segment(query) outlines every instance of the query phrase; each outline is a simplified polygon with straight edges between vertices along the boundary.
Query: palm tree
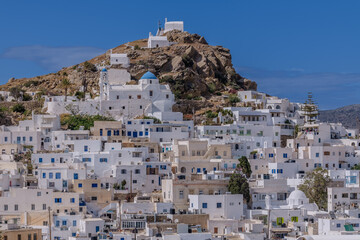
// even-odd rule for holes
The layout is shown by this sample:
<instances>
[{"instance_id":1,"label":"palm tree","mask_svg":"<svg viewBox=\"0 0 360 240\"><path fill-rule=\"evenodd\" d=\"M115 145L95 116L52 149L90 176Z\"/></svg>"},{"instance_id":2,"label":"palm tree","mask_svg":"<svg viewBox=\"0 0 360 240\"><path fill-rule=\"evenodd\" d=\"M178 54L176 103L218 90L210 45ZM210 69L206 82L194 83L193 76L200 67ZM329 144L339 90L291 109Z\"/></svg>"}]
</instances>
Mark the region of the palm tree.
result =
<instances>
[{"instance_id":1,"label":"palm tree","mask_svg":"<svg viewBox=\"0 0 360 240\"><path fill-rule=\"evenodd\" d=\"M65 90L65 103L67 100L67 93L68 89L71 85L71 82L66 78L64 78L61 83L61 87Z\"/></svg>"}]
</instances>

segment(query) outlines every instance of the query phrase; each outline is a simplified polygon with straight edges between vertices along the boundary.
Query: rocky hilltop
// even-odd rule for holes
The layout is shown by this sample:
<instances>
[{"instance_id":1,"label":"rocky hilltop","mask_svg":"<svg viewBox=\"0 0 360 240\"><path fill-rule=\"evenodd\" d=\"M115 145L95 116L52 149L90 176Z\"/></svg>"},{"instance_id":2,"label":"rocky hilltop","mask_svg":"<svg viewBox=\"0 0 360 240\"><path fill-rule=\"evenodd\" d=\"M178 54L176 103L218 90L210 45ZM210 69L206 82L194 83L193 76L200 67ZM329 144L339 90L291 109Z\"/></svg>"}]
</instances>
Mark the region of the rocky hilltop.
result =
<instances>
[{"instance_id":1,"label":"rocky hilltop","mask_svg":"<svg viewBox=\"0 0 360 240\"><path fill-rule=\"evenodd\" d=\"M150 49L146 48L147 44L147 39L138 40L121 45L112 49L112 53L126 53L130 59L130 65L128 69L135 83L146 71L151 71L159 78L160 82L169 84L179 104L176 109L185 113L189 110L184 110L183 106L190 103L198 109L224 103L220 96L243 89L246 90L251 89L255 91L257 87L256 83L244 78L237 73L233 67L231 55L229 50L221 46L212 46L208 44L204 37L186 32L182 32L174 30L166 33L169 41L177 43L167 47L156 48ZM72 84L69 92L70 96L80 89L81 86L86 85L87 91L96 96L98 89L98 84L99 72L104 65L109 65L109 51L88 61L72 66L64 68L57 72L31 78L11 79L4 85L0 86L0 90L8 90L13 87L20 87L27 91L37 91L41 90L48 94L58 95L65 93L60 84L63 78L68 78ZM194 105L194 101L203 101Z\"/></svg>"},{"instance_id":2,"label":"rocky hilltop","mask_svg":"<svg viewBox=\"0 0 360 240\"><path fill-rule=\"evenodd\" d=\"M342 123L345 127L350 128L355 128L359 127L356 120L360 119L360 104L354 104L332 110L328 110L320 111L319 118L321 121L326 122L337 122Z\"/></svg>"}]
</instances>

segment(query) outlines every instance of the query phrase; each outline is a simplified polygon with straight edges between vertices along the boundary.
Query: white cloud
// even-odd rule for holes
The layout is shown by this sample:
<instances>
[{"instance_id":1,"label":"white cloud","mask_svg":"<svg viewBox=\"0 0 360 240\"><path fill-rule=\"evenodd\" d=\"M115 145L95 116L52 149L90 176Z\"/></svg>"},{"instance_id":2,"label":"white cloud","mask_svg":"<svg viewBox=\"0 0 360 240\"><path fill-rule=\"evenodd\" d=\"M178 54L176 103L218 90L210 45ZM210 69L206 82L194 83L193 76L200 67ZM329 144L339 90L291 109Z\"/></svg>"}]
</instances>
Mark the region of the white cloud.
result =
<instances>
[{"instance_id":1,"label":"white cloud","mask_svg":"<svg viewBox=\"0 0 360 240\"><path fill-rule=\"evenodd\" d=\"M105 50L93 47L52 47L37 45L33 45L31 46L26 46L12 47L7 49L1 56L3 58L7 58L23 60L31 61L36 63L47 70L54 71L60 70L61 68L73 65L90 59L105 52Z\"/></svg>"}]
</instances>

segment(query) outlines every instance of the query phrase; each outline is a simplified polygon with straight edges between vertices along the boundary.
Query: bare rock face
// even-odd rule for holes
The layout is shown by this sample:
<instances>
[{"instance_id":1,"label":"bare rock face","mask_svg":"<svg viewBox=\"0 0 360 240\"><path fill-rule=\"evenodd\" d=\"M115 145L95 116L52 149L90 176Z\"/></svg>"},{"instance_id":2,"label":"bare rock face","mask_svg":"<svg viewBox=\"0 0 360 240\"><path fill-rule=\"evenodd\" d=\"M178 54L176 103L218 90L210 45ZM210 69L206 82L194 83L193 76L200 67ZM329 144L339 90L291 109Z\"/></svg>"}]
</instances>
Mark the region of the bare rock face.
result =
<instances>
[{"instance_id":1,"label":"bare rock face","mask_svg":"<svg viewBox=\"0 0 360 240\"><path fill-rule=\"evenodd\" d=\"M130 59L130 64L129 71L133 80L138 80L145 72L150 71L154 73L159 79L161 83L169 84L178 101L196 99L202 98L209 99L229 90L256 90L257 86L255 82L249 80L244 78L237 73L233 67L230 50L219 46L210 46L203 36L175 30L166 33L167 39L175 44L168 47L149 49L146 48L147 39L138 40L133 42L121 45L113 49L113 53L126 53ZM68 78L72 84L68 94L74 94L85 83L89 92L96 94L98 90L99 69L92 67L87 63L80 63L80 64L62 69L59 72L33 78L11 79L7 84L0 86L0 90L8 90L12 87L20 87L28 91L34 91L43 90L48 93L56 95L65 93L60 84L63 78ZM97 66L106 65L109 61L109 56L104 54L87 61L93 66ZM185 109L178 105L177 109ZM201 108L201 104L196 108Z\"/></svg>"}]
</instances>

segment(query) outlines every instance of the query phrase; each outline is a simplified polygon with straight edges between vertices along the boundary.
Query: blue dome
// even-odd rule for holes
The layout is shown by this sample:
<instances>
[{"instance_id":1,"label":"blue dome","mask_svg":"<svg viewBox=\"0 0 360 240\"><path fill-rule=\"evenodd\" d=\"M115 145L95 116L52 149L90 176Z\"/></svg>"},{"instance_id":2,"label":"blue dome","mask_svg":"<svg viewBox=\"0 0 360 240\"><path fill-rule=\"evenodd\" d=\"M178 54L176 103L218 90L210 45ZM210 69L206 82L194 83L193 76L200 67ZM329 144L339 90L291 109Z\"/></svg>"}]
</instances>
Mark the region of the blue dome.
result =
<instances>
[{"instance_id":1,"label":"blue dome","mask_svg":"<svg viewBox=\"0 0 360 240\"><path fill-rule=\"evenodd\" d=\"M101 70L103 71L101 72L107 72L107 69L105 68Z\"/></svg>"},{"instance_id":2,"label":"blue dome","mask_svg":"<svg viewBox=\"0 0 360 240\"><path fill-rule=\"evenodd\" d=\"M154 74L149 71L145 73L141 78L142 79L157 79L157 78Z\"/></svg>"}]
</instances>

